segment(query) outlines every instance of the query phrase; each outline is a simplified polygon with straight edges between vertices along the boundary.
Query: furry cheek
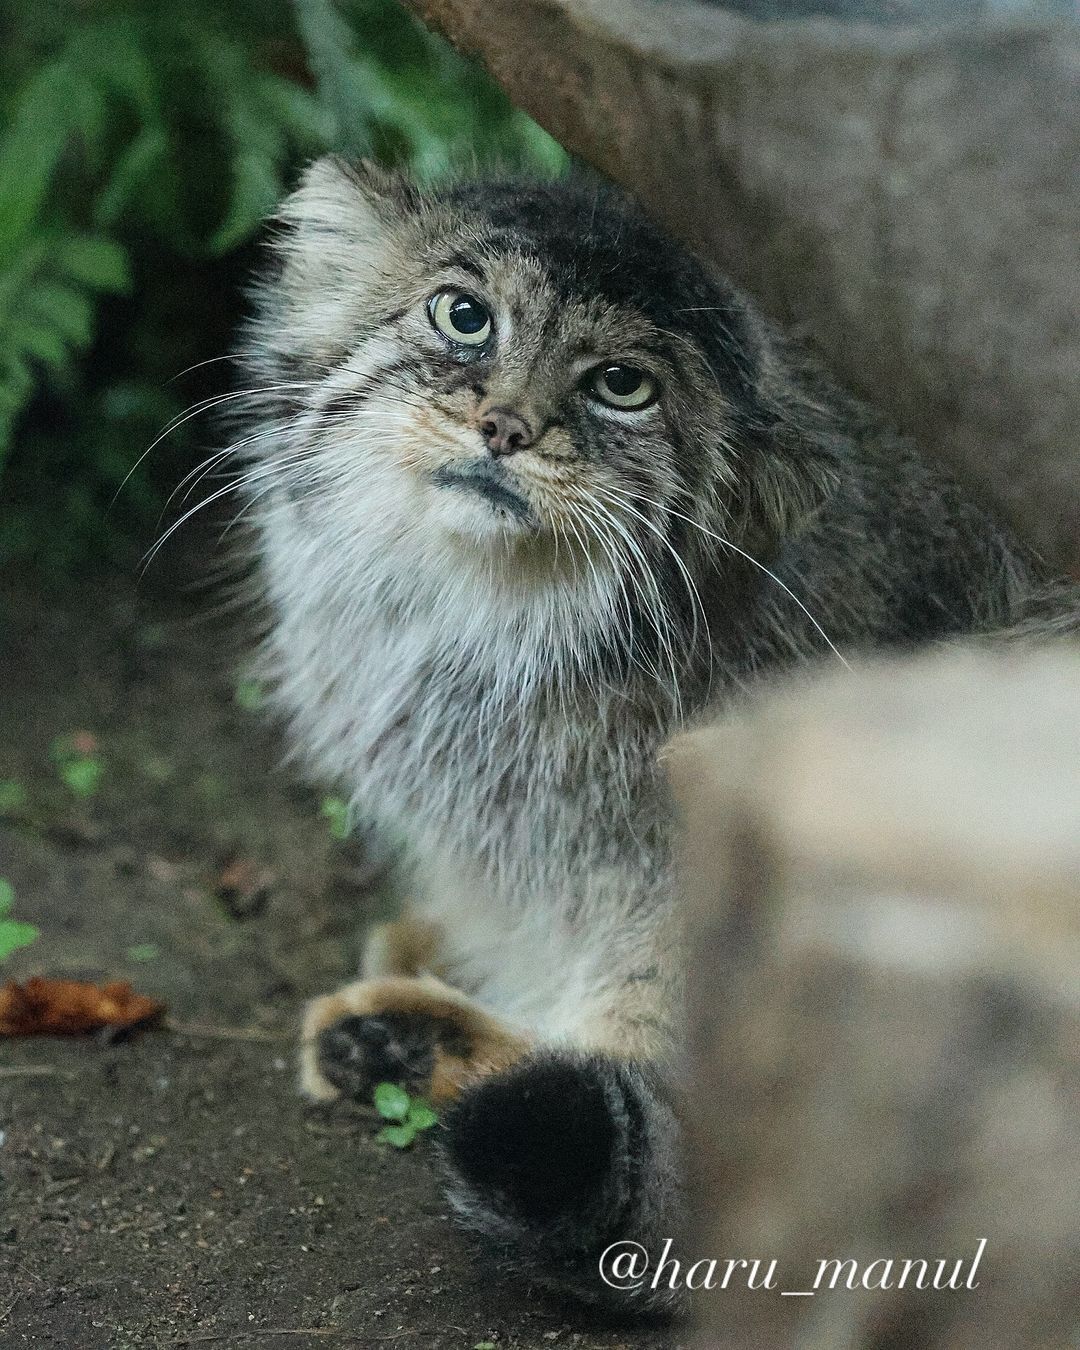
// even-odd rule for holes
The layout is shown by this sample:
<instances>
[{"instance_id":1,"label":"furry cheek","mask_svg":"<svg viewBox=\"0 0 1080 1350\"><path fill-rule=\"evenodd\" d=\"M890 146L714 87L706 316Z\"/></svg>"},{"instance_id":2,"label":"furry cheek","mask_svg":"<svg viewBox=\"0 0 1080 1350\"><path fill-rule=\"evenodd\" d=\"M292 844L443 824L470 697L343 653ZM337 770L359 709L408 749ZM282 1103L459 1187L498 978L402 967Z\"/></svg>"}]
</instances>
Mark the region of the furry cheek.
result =
<instances>
[{"instance_id":1,"label":"furry cheek","mask_svg":"<svg viewBox=\"0 0 1080 1350\"><path fill-rule=\"evenodd\" d=\"M542 435L535 448L535 456L541 460L553 460L558 461L575 460L578 456L577 448L574 439L564 427L551 427Z\"/></svg>"},{"instance_id":2,"label":"furry cheek","mask_svg":"<svg viewBox=\"0 0 1080 1350\"><path fill-rule=\"evenodd\" d=\"M449 429L444 418L437 416L430 407L421 407L412 413L401 430L397 453L398 464L410 474L425 476L454 456L449 452Z\"/></svg>"}]
</instances>

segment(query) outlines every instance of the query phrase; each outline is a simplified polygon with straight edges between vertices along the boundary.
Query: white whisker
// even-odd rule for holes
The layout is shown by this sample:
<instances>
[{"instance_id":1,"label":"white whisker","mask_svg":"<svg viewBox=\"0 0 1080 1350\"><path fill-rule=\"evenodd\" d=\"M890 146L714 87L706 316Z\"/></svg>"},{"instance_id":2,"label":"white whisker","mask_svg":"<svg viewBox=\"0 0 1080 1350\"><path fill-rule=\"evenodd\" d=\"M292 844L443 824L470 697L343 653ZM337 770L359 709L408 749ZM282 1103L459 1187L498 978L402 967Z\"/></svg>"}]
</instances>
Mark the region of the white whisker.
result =
<instances>
[{"instance_id":1,"label":"white whisker","mask_svg":"<svg viewBox=\"0 0 1080 1350\"><path fill-rule=\"evenodd\" d=\"M850 665L829 637L820 623L806 605L785 582L766 566L728 539L707 528L690 517L671 508L643 497L633 496L624 500L635 500L654 507L685 522L738 555L769 577L786 593L805 615L831 651L846 669L850 669Z\"/></svg>"}]
</instances>

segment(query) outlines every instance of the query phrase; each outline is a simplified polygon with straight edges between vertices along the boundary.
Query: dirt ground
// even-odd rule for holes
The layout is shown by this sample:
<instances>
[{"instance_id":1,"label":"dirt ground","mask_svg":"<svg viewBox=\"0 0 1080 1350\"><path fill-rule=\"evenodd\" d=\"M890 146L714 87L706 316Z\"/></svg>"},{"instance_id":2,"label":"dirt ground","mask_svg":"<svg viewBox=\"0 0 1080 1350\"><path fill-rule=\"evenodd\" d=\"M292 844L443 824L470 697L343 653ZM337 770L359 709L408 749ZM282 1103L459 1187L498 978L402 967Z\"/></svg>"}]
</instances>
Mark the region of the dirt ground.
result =
<instances>
[{"instance_id":1,"label":"dirt ground","mask_svg":"<svg viewBox=\"0 0 1080 1350\"><path fill-rule=\"evenodd\" d=\"M293 1091L293 1032L302 999L330 988L355 968L360 923L374 904L370 870L356 845L333 839L317 796L281 765L281 741L236 692L242 626L211 588L123 576L56 595L23 580L0 591L0 782L11 783L0 818L0 873L15 889L14 917L37 924L41 938L5 960L0 975L126 978L169 1006L165 1025L124 1040L0 1040L0 1346L108 1347L214 1345L471 1350L487 1341L498 1347L677 1350L684 1338L676 1329L607 1326L485 1268L451 1224L432 1168L430 1140L402 1153L376 1141L376 1117L356 1105L322 1112L302 1106ZM49 748L70 734L82 735L104 767L97 789L82 799L61 779Z\"/></svg>"}]
</instances>

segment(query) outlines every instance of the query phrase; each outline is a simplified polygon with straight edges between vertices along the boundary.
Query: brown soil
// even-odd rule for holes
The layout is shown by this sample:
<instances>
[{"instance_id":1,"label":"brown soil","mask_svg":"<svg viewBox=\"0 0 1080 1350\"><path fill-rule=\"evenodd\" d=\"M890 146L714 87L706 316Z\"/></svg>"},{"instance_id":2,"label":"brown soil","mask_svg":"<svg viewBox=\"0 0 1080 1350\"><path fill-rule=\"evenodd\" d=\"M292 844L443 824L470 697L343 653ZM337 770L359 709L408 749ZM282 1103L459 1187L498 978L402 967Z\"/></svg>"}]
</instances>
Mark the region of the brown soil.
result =
<instances>
[{"instance_id":1,"label":"brown soil","mask_svg":"<svg viewBox=\"0 0 1080 1350\"><path fill-rule=\"evenodd\" d=\"M377 1143L374 1115L356 1105L320 1113L301 1105L293 1091L293 1031L303 998L329 989L354 969L360 920L371 913L376 893L358 846L333 840L315 795L282 767L280 739L235 698L238 622L206 591L177 602L173 585L148 589L125 577L56 596L24 581L0 594L1 668L0 779L21 783L27 798L0 817L0 873L16 890L15 917L38 924L42 937L3 962L2 975L125 978L169 1005L166 1025L113 1043L103 1039L0 1041L0 1346L101 1347L211 1345L469 1350L486 1340L500 1347L675 1350L683 1336L669 1328L611 1327L486 1268L449 1222L426 1140L407 1153ZM97 791L81 801L62 780L48 753L57 736L90 732L105 768Z\"/></svg>"}]
</instances>

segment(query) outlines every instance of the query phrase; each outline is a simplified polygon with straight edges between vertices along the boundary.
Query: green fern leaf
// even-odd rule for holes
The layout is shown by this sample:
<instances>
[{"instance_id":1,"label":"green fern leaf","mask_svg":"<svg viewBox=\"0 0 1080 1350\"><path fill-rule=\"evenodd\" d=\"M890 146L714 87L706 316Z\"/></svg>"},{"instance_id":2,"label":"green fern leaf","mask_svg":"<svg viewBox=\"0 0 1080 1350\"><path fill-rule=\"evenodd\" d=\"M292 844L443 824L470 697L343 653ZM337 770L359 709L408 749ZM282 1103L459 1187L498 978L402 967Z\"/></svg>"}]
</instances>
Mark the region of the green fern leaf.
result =
<instances>
[{"instance_id":1,"label":"green fern leaf","mask_svg":"<svg viewBox=\"0 0 1080 1350\"><path fill-rule=\"evenodd\" d=\"M22 322L9 329L8 340L24 353L48 369L55 371L63 369L70 361L69 347L54 327Z\"/></svg>"},{"instance_id":2,"label":"green fern leaf","mask_svg":"<svg viewBox=\"0 0 1080 1350\"><path fill-rule=\"evenodd\" d=\"M144 128L129 144L119 157L110 177L94 204L93 213L95 223L100 227L109 227L116 223L144 185L164 166L168 158L168 141L164 129L156 124Z\"/></svg>"},{"instance_id":3,"label":"green fern leaf","mask_svg":"<svg viewBox=\"0 0 1080 1350\"><path fill-rule=\"evenodd\" d=\"M259 85L259 97L269 120L280 125L290 138L306 152L314 152L328 147L334 141L335 121L332 113L314 96L298 86L276 76L265 76Z\"/></svg>"},{"instance_id":4,"label":"green fern leaf","mask_svg":"<svg viewBox=\"0 0 1080 1350\"><path fill-rule=\"evenodd\" d=\"M48 282L34 287L27 297L26 304L28 312L50 323L64 340L75 346L86 346L93 336L94 307L83 291L58 282Z\"/></svg>"},{"instance_id":5,"label":"green fern leaf","mask_svg":"<svg viewBox=\"0 0 1080 1350\"><path fill-rule=\"evenodd\" d=\"M209 241L209 250L216 255L227 252L251 236L277 202L281 192L281 182L273 161L264 154L252 152L238 155L233 163L233 189L228 213Z\"/></svg>"},{"instance_id":6,"label":"green fern leaf","mask_svg":"<svg viewBox=\"0 0 1080 1350\"><path fill-rule=\"evenodd\" d=\"M10 257L37 222L53 176L69 137L66 90L71 73L62 58L46 65L31 77L16 98L14 116L0 144L0 257Z\"/></svg>"},{"instance_id":7,"label":"green fern leaf","mask_svg":"<svg viewBox=\"0 0 1080 1350\"><path fill-rule=\"evenodd\" d=\"M127 292L132 284L126 249L106 238L87 236L74 236L63 240L58 259L60 268L66 276L98 291L118 293Z\"/></svg>"},{"instance_id":8,"label":"green fern leaf","mask_svg":"<svg viewBox=\"0 0 1080 1350\"><path fill-rule=\"evenodd\" d=\"M334 118L334 147L346 153L363 153L371 149L367 129L370 123L370 111L361 81L357 79L355 52L355 34L332 0L295 0L297 22L317 84L320 100Z\"/></svg>"}]
</instances>

